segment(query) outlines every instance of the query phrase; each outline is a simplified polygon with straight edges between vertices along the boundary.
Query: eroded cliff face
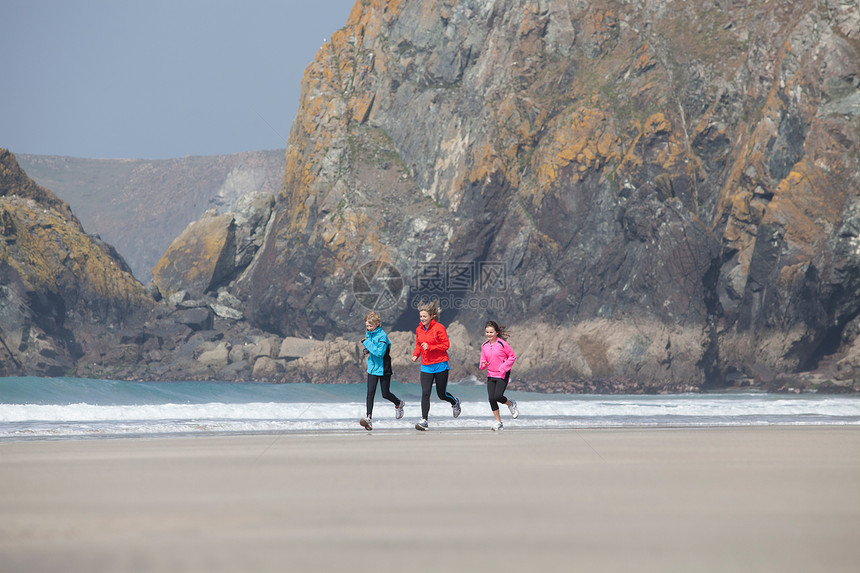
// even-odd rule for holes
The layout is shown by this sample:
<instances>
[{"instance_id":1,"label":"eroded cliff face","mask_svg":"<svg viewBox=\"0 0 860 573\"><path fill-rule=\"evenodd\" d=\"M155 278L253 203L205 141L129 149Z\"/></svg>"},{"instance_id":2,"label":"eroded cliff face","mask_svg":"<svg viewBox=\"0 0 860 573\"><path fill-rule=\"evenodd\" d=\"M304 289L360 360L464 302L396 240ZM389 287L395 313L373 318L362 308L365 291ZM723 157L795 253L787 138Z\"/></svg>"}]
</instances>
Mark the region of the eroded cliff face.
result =
<instances>
[{"instance_id":1,"label":"eroded cliff face","mask_svg":"<svg viewBox=\"0 0 860 573\"><path fill-rule=\"evenodd\" d=\"M283 184L274 205L266 195L236 202L237 213L210 212L176 238L155 269L156 304L109 246L83 232L66 205L26 178L6 151L2 156L0 291L1 359L5 373L72 374L103 378L255 380L329 382L362 381L359 335L367 308L379 310L394 343L395 378L414 382L418 371L410 359L417 300L438 297L452 338L451 367L454 381L480 373L474 368L485 319L508 323L519 357L511 386L546 391L620 392L681 391L738 383L773 389L816 386L831 391L860 390L860 15L856 2L824 0L740 2L568 0L358 0L343 29L322 47L303 78L301 105L289 138ZM797 374L822 363L827 372Z\"/></svg>"},{"instance_id":2,"label":"eroded cliff face","mask_svg":"<svg viewBox=\"0 0 860 573\"><path fill-rule=\"evenodd\" d=\"M250 326L239 311L240 302L218 286L222 278L246 266L256 249L255 243L271 211L271 197L253 196L238 202L248 208L226 215L208 217L192 225L174 242L173 259L185 266L184 274L167 267L159 274L166 300L158 301L158 288L144 288L112 246L85 231L66 203L30 179L10 152L0 148L0 376L72 376L108 379L155 380L251 380L282 381L283 363L308 349L305 341L283 341Z\"/></svg>"},{"instance_id":3,"label":"eroded cliff face","mask_svg":"<svg viewBox=\"0 0 860 573\"><path fill-rule=\"evenodd\" d=\"M284 170L284 151L272 150L240 153L222 156L187 157L161 160L131 159L88 159L69 157L16 154L19 164L32 179L68 202L87 231L114 245L128 263L137 279L146 284L152 279L152 270L173 240L190 223L212 208L240 213L247 210L248 205L278 192Z\"/></svg>"},{"instance_id":4,"label":"eroded cliff face","mask_svg":"<svg viewBox=\"0 0 860 573\"><path fill-rule=\"evenodd\" d=\"M366 306L354 296L356 271L368 261L386 261L400 272L409 288L383 315L387 324L405 329L415 323L415 297L435 296L452 303L442 319L463 322L478 337L487 317L523 330L564 332L569 352L583 358L551 372L558 380L643 375L655 382L719 383L734 371L750 373L755 364L779 373L811 368L822 354L846 348L854 339L845 335L858 313L860 156L860 10L855 2L805 0L800 2L548 0L539 1L359 0L344 27L323 46L305 73L301 104L288 141L284 182L271 226L258 256L235 286L252 322L277 333L320 336L354 328ZM425 280L431 270L451 280L450 269L460 268L450 285ZM479 273L490 267L500 271L487 283Z\"/></svg>"},{"instance_id":5,"label":"eroded cliff face","mask_svg":"<svg viewBox=\"0 0 860 573\"><path fill-rule=\"evenodd\" d=\"M147 310L152 302L141 284L133 278L127 265L111 246L86 234L66 203L47 190L37 185L20 169L13 154L0 148L0 375L74 375L77 361L83 356L86 336L112 338L111 331L117 332L129 316Z\"/></svg>"}]
</instances>

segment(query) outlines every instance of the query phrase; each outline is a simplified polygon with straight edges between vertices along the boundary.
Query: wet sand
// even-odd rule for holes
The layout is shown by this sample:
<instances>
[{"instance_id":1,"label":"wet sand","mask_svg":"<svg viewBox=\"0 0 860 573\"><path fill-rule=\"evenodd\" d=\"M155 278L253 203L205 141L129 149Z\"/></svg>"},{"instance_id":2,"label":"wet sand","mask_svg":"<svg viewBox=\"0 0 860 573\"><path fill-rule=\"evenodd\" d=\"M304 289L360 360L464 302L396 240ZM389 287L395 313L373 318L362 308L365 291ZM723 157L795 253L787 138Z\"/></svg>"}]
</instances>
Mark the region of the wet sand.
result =
<instances>
[{"instance_id":1,"label":"wet sand","mask_svg":"<svg viewBox=\"0 0 860 573\"><path fill-rule=\"evenodd\" d=\"M860 427L769 427L755 428L484 431L365 431L356 425L355 432L182 438L0 442L0 570L7 572L255 572L434 571L743 572L852 572L860 561Z\"/></svg>"}]
</instances>

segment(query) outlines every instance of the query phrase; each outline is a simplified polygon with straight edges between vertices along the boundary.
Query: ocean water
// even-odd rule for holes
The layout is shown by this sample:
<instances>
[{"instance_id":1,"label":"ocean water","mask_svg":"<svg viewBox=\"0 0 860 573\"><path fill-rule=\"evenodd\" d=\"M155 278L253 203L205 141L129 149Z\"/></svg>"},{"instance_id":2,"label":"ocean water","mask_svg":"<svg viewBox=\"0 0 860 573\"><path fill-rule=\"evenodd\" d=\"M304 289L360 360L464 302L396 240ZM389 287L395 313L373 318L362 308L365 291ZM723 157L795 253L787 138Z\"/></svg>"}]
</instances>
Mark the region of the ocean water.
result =
<instances>
[{"instance_id":1,"label":"ocean water","mask_svg":"<svg viewBox=\"0 0 860 573\"><path fill-rule=\"evenodd\" d=\"M115 437L297 432L364 432L357 422L364 414L365 384L333 384L329 385L196 382L136 382L64 378L0 377L0 441L39 439L70 439ZM727 393L659 395L567 395L508 392L508 397L517 400L521 416L512 421L506 407L501 408L506 430L556 428L687 427L785 425L860 425L860 396L779 395L760 393ZM487 430L492 420L484 384L479 383L449 384L449 391L462 399L462 415L453 420L449 405L431 396L430 429ZM377 393L374 412L374 431L411 431L420 414L420 386L392 382L392 391L407 402L405 418L395 421L393 406Z\"/></svg>"}]
</instances>

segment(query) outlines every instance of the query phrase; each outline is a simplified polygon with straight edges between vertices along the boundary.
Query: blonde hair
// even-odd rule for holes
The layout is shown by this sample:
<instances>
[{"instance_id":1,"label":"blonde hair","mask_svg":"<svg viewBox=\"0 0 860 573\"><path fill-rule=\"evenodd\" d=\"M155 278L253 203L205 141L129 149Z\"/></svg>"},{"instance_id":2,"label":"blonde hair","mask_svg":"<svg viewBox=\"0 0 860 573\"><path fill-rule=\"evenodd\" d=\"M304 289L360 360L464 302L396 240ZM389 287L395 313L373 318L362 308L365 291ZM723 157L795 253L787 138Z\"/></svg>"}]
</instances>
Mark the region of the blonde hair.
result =
<instances>
[{"instance_id":1,"label":"blonde hair","mask_svg":"<svg viewBox=\"0 0 860 573\"><path fill-rule=\"evenodd\" d=\"M377 312L373 311L368 311L364 317L364 322L379 326L381 325L381 317Z\"/></svg>"},{"instance_id":2,"label":"blonde hair","mask_svg":"<svg viewBox=\"0 0 860 573\"><path fill-rule=\"evenodd\" d=\"M423 302L418 305L418 312L427 312L431 319L437 320L440 314L440 310L438 300L435 299L429 302Z\"/></svg>"}]
</instances>

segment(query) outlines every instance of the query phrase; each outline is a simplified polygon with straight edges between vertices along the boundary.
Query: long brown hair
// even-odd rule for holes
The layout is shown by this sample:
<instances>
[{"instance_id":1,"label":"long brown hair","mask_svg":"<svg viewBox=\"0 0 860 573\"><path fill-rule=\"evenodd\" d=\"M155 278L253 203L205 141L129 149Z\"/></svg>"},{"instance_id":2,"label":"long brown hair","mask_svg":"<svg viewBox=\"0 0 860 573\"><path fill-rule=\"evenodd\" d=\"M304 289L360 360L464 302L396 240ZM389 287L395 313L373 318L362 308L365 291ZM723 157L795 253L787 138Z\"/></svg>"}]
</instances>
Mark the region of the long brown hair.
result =
<instances>
[{"instance_id":1,"label":"long brown hair","mask_svg":"<svg viewBox=\"0 0 860 573\"><path fill-rule=\"evenodd\" d=\"M503 340L507 340L509 333L504 325L499 325L496 321L488 320L484 328L491 327L497 332L498 337Z\"/></svg>"}]
</instances>

